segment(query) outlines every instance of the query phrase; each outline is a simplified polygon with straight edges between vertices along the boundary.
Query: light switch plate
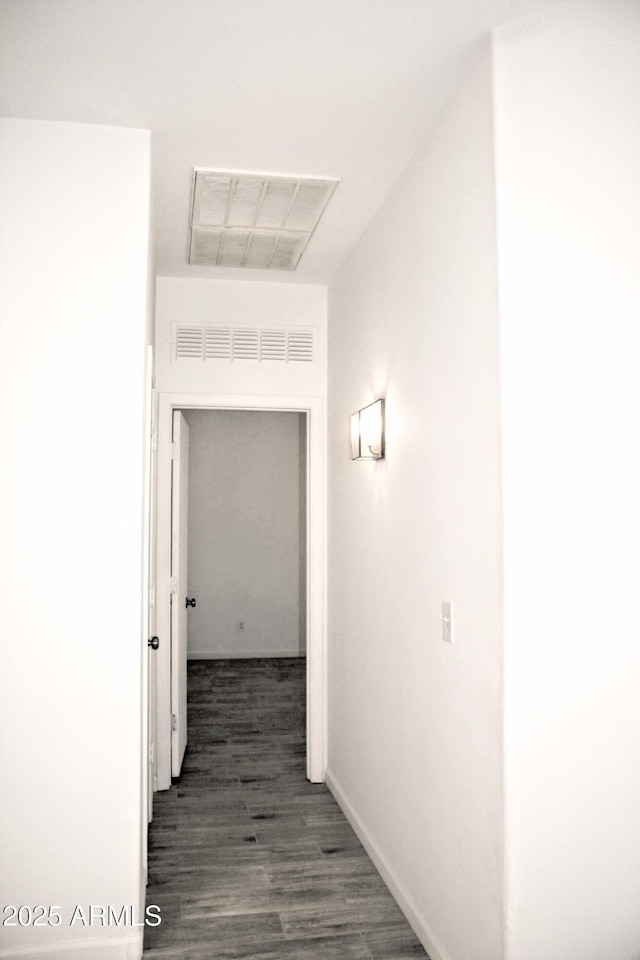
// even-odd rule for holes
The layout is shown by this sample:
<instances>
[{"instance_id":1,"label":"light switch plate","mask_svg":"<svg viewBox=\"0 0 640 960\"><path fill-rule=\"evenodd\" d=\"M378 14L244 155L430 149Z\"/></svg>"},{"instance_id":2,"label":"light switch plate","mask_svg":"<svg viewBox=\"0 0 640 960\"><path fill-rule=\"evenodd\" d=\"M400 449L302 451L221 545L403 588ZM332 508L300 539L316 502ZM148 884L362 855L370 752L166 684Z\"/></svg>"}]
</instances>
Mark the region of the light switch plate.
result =
<instances>
[{"instance_id":1,"label":"light switch plate","mask_svg":"<svg viewBox=\"0 0 640 960\"><path fill-rule=\"evenodd\" d=\"M444 642L453 644L453 605L451 601L442 601L442 638Z\"/></svg>"}]
</instances>

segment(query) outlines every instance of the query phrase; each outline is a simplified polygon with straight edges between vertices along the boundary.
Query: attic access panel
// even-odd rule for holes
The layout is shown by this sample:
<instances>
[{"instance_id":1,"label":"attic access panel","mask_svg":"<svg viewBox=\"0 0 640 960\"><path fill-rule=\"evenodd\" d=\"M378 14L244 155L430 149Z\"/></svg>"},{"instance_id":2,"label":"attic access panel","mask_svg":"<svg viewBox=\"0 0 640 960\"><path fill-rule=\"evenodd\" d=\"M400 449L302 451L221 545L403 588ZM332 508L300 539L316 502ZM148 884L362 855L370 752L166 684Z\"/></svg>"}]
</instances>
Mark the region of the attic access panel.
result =
<instances>
[{"instance_id":1,"label":"attic access panel","mask_svg":"<svg viewBox=\"0 0 640 960\"><path fill-rule=\"evenodd\" d=\"M294 271L337 185L337 180L229 173L195 169L189 240L188 263L196 265Z\"/></svg>"}]
</instances>

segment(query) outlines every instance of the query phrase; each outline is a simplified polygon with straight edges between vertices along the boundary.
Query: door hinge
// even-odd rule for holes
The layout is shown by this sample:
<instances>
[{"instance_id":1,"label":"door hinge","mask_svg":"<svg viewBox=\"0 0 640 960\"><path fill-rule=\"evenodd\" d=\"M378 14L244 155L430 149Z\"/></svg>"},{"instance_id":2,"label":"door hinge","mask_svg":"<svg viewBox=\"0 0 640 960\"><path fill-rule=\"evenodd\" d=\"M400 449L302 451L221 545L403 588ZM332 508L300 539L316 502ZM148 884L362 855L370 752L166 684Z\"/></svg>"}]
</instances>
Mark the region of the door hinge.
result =
<instances>
[{"instance_id":1,"label":"door hinge","mask_svg":"<svg viewBox=\"0 0 640 960\"><path fill-rule=\"evenodd\" d=\"M149 746L149 763L153 765L154 759L154 744L152 741Z\"/></svg>"},{"instance_id":2,"label":"door hinge","mask_svg":"<svg viewBox=\"0 0 640 960\"><path fill-rule=\"evenodd\" d=\"M171 460L176 462L179 458L179 445L175 442L171 442Z\"/></svg>"},{"instance_id":3,"label":"door hinge","mask_svg":"<svg viewBox=\"0 0 640 960\"><path fill-rule=\"evenodd\" d=\"M170 577L170 590L171 594L176 594L178 591L178 577Z\"/></svg>"},{"instance_id":4,"label":"door hinge","mask_svg":"<svg viewBox=\"0 0 640 960\"><path fill-rule=\"evenodd\" d=\"M151 435L151 450L156 453L157 447L157 434L155 430L154 430Z\"/></svg>"},{"instance_id":5,"label":"door hinge","mask_svg":"<svg viewBox=\"0 0 640 960\"><path fill-rule=\"evenodd\" d=\"M177 730L177 716L174 714L172 714L171 719L172 730L175 731Z\"/></svg>"},{"instance_id":6,"label":"door hinge","mask_svg":"<svg viewBox=\"0 0 640 960\"><path fill-rule=\"evenodd\" d=\"M155 607L155 586L151 585L149 589L149 607L151 608Z\"/></svg>"}]
</instances>

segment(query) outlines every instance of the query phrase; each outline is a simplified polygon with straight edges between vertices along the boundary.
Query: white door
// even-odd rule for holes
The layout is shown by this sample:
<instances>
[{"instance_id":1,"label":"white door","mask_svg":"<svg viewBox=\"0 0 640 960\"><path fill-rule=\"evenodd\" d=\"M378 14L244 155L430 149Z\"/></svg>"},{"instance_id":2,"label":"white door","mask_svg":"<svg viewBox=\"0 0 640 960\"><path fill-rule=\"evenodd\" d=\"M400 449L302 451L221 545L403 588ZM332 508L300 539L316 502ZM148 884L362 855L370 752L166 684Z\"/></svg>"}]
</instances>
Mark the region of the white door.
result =
<instances>
[{"instance_id":1,"label":"white door","mask_svg":"<svg viewBox=\"0 0 640 960\"><path fill-rule=\"evenodd\" d=\"M143 784L146 794L147 823L152 821L155 764L156 656L157 637L150 638L155 631L155 601L152 577L151 558L153 554L153 530L151 520L153 513L153 450L152 439L155 396L153 378L153 350L150 345L147 349L146 365L145 434L143 556L143 644L147 654L143 659L143 757L146 752L146 761L143 765ZM146 826L143 830L143 860L146 869L147 859Z\"/></svg>"},{"instance_id":2,"label":"white door","mask_svg":"<svg viewBox=\"0 0 640 960\"><path fill-rule=\"evenodd\" d=\"M155 654L151 646L150 635L155 625L151 586L152 527L151 523L152 509L152 441L154 398L153 375L153 350L149 345L146 357L145 428L143 532L143 571L142 642L143 646L142 669L142 768L143 794L147 798L143 810L142 835L142 865L146 876L148 865L147 826L152 818L153 792L153 764L155 753L155 689L154 685L155 671Z\"/></svg>"},{"instance_id":3,"label":"white door","mask_svg":"<svg viewBox=\"0 0 640 960\"><path fill-rule=\"evenodd\" d=\"M188 475L189 432L187 423L179 410L173 412L172 451L172 515L171 548L171 698L172 723L171 746L171 777L179 776L187 742L187 581Z\"/></svg>"}]
</instances>

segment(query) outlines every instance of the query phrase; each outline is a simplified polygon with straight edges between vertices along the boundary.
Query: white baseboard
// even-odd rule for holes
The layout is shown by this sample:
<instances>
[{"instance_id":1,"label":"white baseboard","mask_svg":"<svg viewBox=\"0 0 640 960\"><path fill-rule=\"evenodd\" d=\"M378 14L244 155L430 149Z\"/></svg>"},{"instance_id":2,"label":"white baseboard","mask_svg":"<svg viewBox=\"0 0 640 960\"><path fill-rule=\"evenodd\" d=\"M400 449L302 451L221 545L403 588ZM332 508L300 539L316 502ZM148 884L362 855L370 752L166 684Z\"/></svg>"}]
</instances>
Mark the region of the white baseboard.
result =
<instances>
[{"instance_id":1,"label":"white baseboard","mask_svg":"<svg viewBox=\"0 0 640 960\"><path fill-rule=\"evenodd\" d=\"M419 914L412 899L380 850L331 771L327 768L326 777L326 784L341 808L406 918L432 960L449 960L449 958Z\"/></svg>"},{"instance_id":2,"label":"white baseboard","mask_svg":"<svg viewBox=\"0 0 640 960\"><path fill-rule=\"evenodd\" d=\"M143 928L139 927L134 931L130 931L126 937L111 937L103 940L96 937L68 939L55 942L0 948L0 960L140 960L143 952Z\"/></svg>"},{"instance_id":3,"label":"white baseboard","mask_svg":"<svg viewBox=\"0 0 640 960\"><path fill-rule=\"evenodd\" d=\"M264 650L256 651L255 649L246 651L241 651L236 648L229 651L189 651L187 655L187 660L215 660L238 659L288 658L293 658L304 657L306 653L298 650L288 651L278 650L274 651Z\"/></svg>"}]
</instances>

